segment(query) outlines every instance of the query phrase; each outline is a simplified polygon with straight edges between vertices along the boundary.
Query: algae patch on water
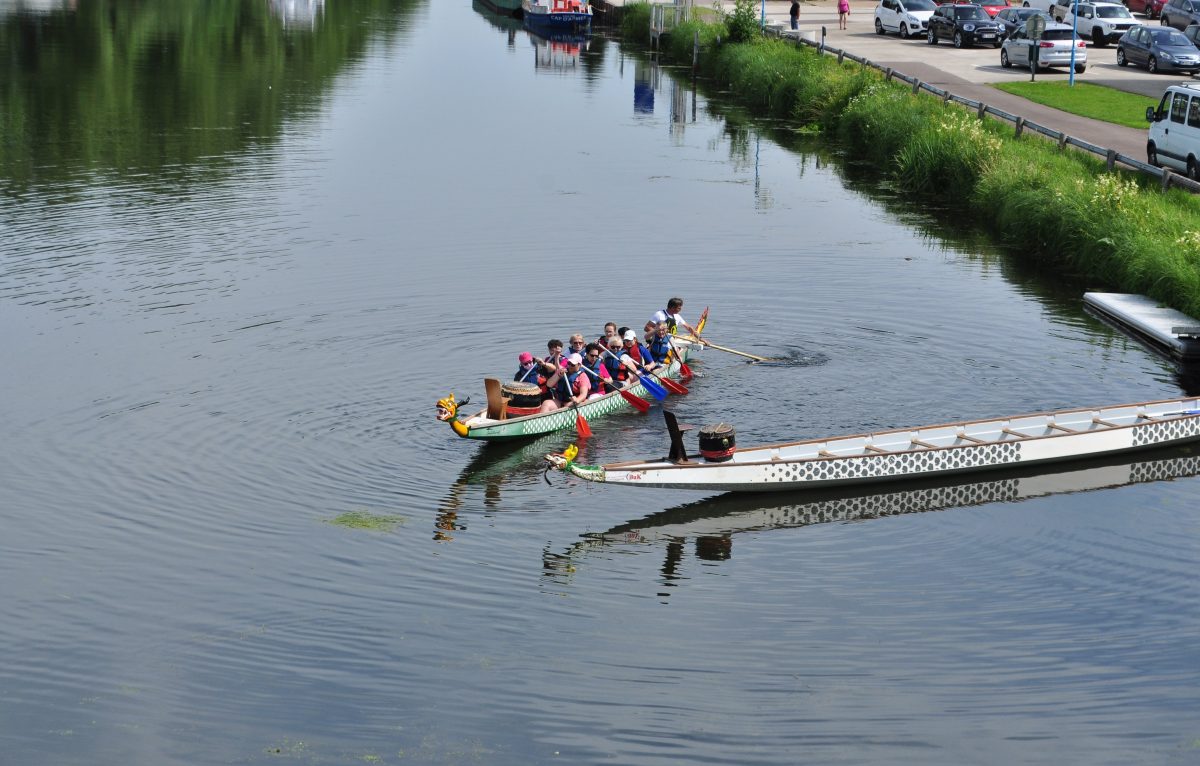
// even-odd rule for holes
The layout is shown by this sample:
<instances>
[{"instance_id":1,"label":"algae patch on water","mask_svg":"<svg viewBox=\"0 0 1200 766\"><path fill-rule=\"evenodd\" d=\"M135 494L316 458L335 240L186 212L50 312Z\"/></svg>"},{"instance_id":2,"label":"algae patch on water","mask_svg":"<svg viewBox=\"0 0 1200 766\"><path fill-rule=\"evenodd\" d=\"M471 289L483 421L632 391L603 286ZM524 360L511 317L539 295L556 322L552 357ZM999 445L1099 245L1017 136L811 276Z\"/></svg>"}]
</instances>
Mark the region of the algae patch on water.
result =
<instances>
[{"instance_id":1,"label":"algae patch on water","mask_svg":"<svg viewBox=\"0 0 1200 766\"><path fill-rule=\"evenodd\" d=\"M378 532L388 532L393 531L395 527L404 525L408 519L404 516L391 514L378 514L365 511L352 511L341 514L334 518L325 520L328 523L354 529L360 529Z\"/></svg>"}]
</instances>

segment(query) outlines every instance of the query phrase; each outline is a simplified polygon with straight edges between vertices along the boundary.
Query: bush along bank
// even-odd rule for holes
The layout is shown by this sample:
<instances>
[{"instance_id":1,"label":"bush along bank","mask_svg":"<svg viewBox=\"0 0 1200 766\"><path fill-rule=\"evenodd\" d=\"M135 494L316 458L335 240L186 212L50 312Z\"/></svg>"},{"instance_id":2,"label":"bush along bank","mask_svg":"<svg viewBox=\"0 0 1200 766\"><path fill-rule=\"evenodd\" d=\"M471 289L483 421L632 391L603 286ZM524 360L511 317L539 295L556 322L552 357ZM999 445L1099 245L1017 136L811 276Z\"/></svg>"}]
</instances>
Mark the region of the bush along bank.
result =
<instances>
[{"instance_id":1,"label":"bush along bank","mask_svg":"<svg viewBox=\"0 0 1200 766\"><path fill-rule=\"evenodd\" d=\"M1145 294L1200 319L1200 198L1177 188L1162 192L1156 179L1120 170L1108 171L1102 160L1030 135L1015 138L1011 126L978 117L959 105L912 93L909 87L887 81L875 70L822 55L788 41L752 35L746 42L731 42L741 30L734 25L753 3L737 0L734 12L715 23L688 21L663 40L662 55L671 61L692 63L695 39L700 43L698 74L725 85L753 112L792 121L798 128L815 129L840 143L851 158L872 162L899 187L973 215L999 241L1048 268L1121 291ZM629 39L648 41L649 6L627 5L623 30Z\"/></svg>"}]
</instances>

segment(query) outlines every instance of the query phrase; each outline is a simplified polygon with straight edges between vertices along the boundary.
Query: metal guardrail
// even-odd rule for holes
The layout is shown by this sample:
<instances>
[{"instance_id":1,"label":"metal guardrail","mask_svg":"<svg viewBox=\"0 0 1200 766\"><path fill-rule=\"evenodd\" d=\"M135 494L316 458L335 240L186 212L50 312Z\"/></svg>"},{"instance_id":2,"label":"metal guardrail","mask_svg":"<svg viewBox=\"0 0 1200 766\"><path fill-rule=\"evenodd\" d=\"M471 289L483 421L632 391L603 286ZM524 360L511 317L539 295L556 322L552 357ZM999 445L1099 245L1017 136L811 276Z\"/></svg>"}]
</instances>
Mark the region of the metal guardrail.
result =
<instances>
[{"instance_id":1,"label":"metal guardrail","mask_svg":"<svg viewBox=\"0 0 1200 766\"><path fill-rule=\"evenodd\" d=\"M910 84L914 95L924 91L941 98L945 102L954 102L975 110L980 118L991 116L1014 124L1016 137L1028 130L1046 137L1057 142L1059 149L1071 146L1105 158L1109 171L1118 164L1160 179L1163 191L1175 186L1196 193L1200 193L1200 183L1166 168L1159 168L1137 159L1066 134L1061 131L1038 124L1023 117L1011 114L982 102L956 95L951 92L923 82L918 79L843 50L826 45L823 41L816 41L797 36L797 45L805 45L815 48L819 55L836 55L839 63L848 60L884 73L886 81L894 79ZM775 29L775 33L781 36L781 30Z\"/></svg>"},{"instance_id":2,"label":"metal guardrail","mask_svg":"<svg viewBox=\"0 0 1200 766\"><path fill-rule=\"evenodd\" d=\"M659 38L664 34L668 34L688 19L691 2L682 2L669 4L651 4L650 35L653 46L658 48Z\"/></svg>"}]
</instances>

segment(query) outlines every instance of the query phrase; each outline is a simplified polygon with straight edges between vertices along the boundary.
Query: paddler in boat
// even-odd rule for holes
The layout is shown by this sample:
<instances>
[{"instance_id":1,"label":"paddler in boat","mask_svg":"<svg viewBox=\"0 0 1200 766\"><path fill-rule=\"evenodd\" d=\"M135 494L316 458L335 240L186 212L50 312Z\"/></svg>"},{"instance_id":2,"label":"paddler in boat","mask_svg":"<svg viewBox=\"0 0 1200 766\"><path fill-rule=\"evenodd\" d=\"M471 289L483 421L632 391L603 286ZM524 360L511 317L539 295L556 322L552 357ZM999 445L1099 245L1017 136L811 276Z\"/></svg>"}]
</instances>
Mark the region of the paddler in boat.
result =
<instances>
[{"instance_id":1,"label":"paddler in boat","mask_svg":"<svg viewBox=\"0 0 1200 766\"><path fill-rule=\"evenodd\" d=\"M604 326L604 334L598 338L596 342L603 348L608 346L610 339L617 334L617 325L613 322L607 322Z\"/></svg>"},{"instance_id":2,"label":"paddler in boat","mask_svg":"<svg viewBox=\"0 0 1200 766\"><path fill-rule=\"evenodd\" d=\"M636 333L631 329L625 328L622 334L623 344L623 354L629 356L635 363L635 370L644 367L647 371L655 369L656 365L651 357L650 351L642 344L638 340Z\"/></svg>"},{"instance_id":3,"label":"paddler in boat","mask_svg":"<svg viewBox=\"0 0 1200 766\"><path fill-rule=\"evenodd\" d=\"M649 352L653 361L658 365L666 365L670 363L670 358L672 350L672 341L668 322L664 321L659 321L655 329L655 333L649 345Z\"/></svg>"},{"instance_id":4,"label":"paddler in boat","mask_svg":"<svg viewBox=\"0 0 1200 766\"><path fill-rule=\"evenodd\" d=\"M578 353L572 353L567 358L567 367L556 389L561 389L565 382L567 399L563 402L563 406L583 404L588 398L591 392L591 387L589 377L583 370L583 357Z\"/></svg>"},{"instance_id":5,"label":"paddler in boat","mask_svg":"<svg viewBox=\"0 0 1200 766\"><path fill-rule=\"evenodd\" d=\"M568 356L572 354L579 354L582 358L585 348L586 341L581 333L577 333L570 336L566 352Z\"/></svg>"},{"instance_id":6,"label":"paddler in boat","mask_svg":"<svg viewBox=\"0 0 1200 766\"><path fill-rule=\"evenodd\" d=\"M534 359L532 353L525 351L520 354L518 358L519 362L519 367L513 378L514 382L525 382L535 384L539 384L540 363Z\"/></svg>"},{"instance_id":7,"label":"paddler in boat","mask_svg":"<svg viewBox=\"0 0 1200 766\"><path fill-rule=\"evenodd\" d=\"M552 374L560 368L563 360L563 342L558 339L552 339L547 342L548 356L542 360L547 367L548 374Z\"/></svg>"},{"instance_id":8,"label":"paddler in boat","mask_svg":"<svg viewBox=\"0 0 1200 766\"><path fill-rule=\"evenodd\" d=\"M611 382L610 375L603 362L602 355L602 346L597 343L590 343L585 348L583 363L585 374L590 378L589 382L592 387L592 398L604 395L615 389L615 387L610 388Z\"/></svg>"},{"instance_id":9,"label":"paddler in boat","mask_svg":"<svg viewBox=\"0 0 1200 766\"><path fill-rule=\"evenodd\" d=\"M608 343L609 353L602 356L602 363L610 380L609 386L625 388L632 384L632 377L628 365L632 365L632 361L627 363L621 358L623 354L623 340L617 336L613 336Z\"/></svg>"}]
</instances>

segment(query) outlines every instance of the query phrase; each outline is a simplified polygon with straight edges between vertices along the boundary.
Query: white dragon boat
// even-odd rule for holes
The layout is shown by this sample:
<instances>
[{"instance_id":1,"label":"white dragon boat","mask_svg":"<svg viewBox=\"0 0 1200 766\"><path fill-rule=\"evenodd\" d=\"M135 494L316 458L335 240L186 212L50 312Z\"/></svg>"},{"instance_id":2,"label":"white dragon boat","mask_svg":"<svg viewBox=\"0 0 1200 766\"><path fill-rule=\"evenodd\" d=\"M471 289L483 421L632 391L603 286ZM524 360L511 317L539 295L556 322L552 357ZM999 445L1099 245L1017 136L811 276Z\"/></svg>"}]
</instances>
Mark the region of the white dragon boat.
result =
<instances>
[{"instance_id":1,"label":"white dragon boat","mask_svg":"<svg viewBox=\"0 0 1200 766\"><path fill-rule=\"evenodd\" d=\"M1094 408L1063 410L987 420L980 420L748 448L735 448L733 430L723 424L711 431L722 438L728 450L706 445L701 431L701 455L688 456L684 450L681 433L671 413L664 412L673 441L669 458L598 465L578 465L573 461L578 452L573 444L564 453L545 456L552 465L588 481L635 486L741 492L768 492L926 478L1097 457L1200 440L1200 398L1186 398Z\"/></svg>"}]
</instances>

